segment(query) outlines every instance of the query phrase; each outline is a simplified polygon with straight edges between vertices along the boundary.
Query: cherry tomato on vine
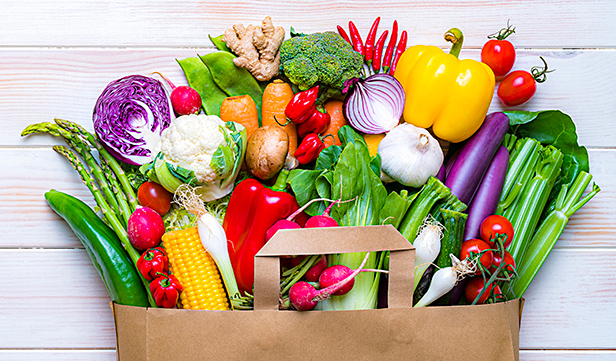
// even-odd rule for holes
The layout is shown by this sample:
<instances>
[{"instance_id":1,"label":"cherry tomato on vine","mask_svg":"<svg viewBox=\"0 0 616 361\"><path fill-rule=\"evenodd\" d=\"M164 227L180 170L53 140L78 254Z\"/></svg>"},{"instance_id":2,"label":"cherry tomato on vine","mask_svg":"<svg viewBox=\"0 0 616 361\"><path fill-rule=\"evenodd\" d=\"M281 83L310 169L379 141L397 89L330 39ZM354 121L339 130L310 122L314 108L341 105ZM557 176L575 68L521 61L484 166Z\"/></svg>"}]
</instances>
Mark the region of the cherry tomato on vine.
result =
<instances>
[{"instance_id":1,"label":"cherry tomato on vine","mask_svg":"<svg viewBox=\"0 0 616 361\"><path fill-rule=\"evenodd\" d=\"M162 216L168 212L170 208L173 195L160 185L154 182L148 182L143 183L139 188L137 194L138 200L140 205L151 208Z\"/></svg>"},{"instance_id":2,"label":"cherry tomato on vine","mask_svg":"<svg viewBox=\"0 0 616 361\"><path fill-rule=\"evenodd\" d=\"M508 28L501 29L498 33L487 36L490 40L484 44L481 53L481 61L489 66L497 77L505 76L512 68L515 62L516 54L515 49L511 42L505 39L511 34L515 33L515 28L508 25Z\"/></svg>"},{"instance_id":3,"label":"cherry tomato on vine","mask_svg":"<svg viewBox=\"0 0 616 361\"><path fill-rule=\"evenodd\" d=\"M487 269L492 265L493 261L493 252L490 250L491 246L485 242L479 239L469 239L462 243L461 251L461 255L460 259L463 260L470 256L471 252L475 254L485 251L482 255L479 260L483 266ZM475 275L481 274L481 270L478 266Z\"/></svg>"},{"instance_id":4,"label":"cherry tomato on vine","mask_svg":"<svg viewBox=\"0 0 616 361\"><path fill-rule=\"evenodd\" d=\"M512 241L514 236L514 230L510 221L505 217L498 215L491 215L484 219L480 227L480 238L491 246L489 247L495 248L495 237L502 236L504 248L508 247Z\"/></svg>"},{"instance_id":5,"label":"cherry tomato on vine","mask_svg":"<svg viewBox=\"0 0 616 361\"><path fill-rule=\"evenodd\" d=\"M503 259L504 259L505 265L503 266L503 270L505 270L509 272L511 272L515 271L516 265L515 266L515 261L512 256L509 252L505 250ZM501 256L498 252L493 252L493 257L494 257L492 266L489 269L491 273L495 272L500 265L502 261Z\"/></svg>"},{"instance_id":6,"label":"cherry tomato on vine","mask_svg":"<svg viewBox=\"0 0 616 361\"><path fill-rule=\"evenodd\" d=\"M470 304L476 299L479 294L482 294L477 303L478 304L483 304L487 299L490 295L493 289L496 296L502 293L499 286L492 283L488 288L484 290L485 286L483 277L472 277L467 283L465 287L465 297L468 303Z\"/></svg>"},{"instance_id":7,"label":"cherry tomato on vine","mask_svg":"<svg viewBox=\"0 0 616 361\"><path fill-rule=\"evenodd\" d=\"M498 88L497 94L502 103L506 106L515 106L523 104L532 98L536 91L537 83L543 83L546 79L546 74L554 70L548 70L547 64L544 59L540 57L545 66L543 67L532 67L530 73L523 70L519 70L509 73L501 82Z\"/></svg>"}]
</instances>

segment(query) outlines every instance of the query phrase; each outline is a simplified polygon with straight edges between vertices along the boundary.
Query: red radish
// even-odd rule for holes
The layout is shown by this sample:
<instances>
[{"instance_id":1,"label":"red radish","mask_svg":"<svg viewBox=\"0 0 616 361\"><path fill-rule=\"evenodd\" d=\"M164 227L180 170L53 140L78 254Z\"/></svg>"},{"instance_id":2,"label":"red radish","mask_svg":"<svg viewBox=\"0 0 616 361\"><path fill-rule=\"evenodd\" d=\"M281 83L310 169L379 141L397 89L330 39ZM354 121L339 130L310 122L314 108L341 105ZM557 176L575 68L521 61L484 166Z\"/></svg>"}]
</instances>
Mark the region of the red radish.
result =
<instances>
[{"instance_id":1,"label":"red radish","mask_svg":"<svg viewBox=\"0 0 616 361\"><path fill-rule=\"evenodd\" d=\"M274 225L267 230L266 235L266 242L269 241L278 230L283 229L300 229L301 227L300 225L293 221L286 219L282 219L277 221Z\"/></svg>"},{"instance_id":2,"label":"red radish","mask_svg":"<svg viewBox=\"0 0 616 361\"><path fill-rule=\"evenodd\" d=\"M328 227L337 227L339 226L338 222L329 215L332 208L335 204L339 202L339 200L335 201L326 208L323 214L317 215L311 217L306 221L305 228Z\"/></svg>"},{"instance_id":3,"label":"red radish","mask_svg":"<svg viewBox=\"0 0 616 361\"><path fill-rule=\"evenodd\" d=\"M365 257L359 268L354 271L343 279L338 279L336 283L328 287L318 290L316 290L314 286L307 282L301 281L294 284L289 291L289 299L292 306L299 311L306 311L314 309L319 301L322 301L327 299L341 288L351 281L353 281L356 275L359 274L367 261L370 252L368 252Z\"/></svg>"},{"instance_id":4,"label":"red radish","mask_svg":"<svg viewBox=\"0 0 616 361\"><path fill-rule=\"evenodd\" d=\"M330 286L336 283L341 279L343 279L349 275L353 273L353 270L346 266L342 265L335 265L327 268L322 272L318 280L320 288L325 288ZM353 288L354 284L354 278L352 280L339 289L339 290L332 294L338 296L347 294Z\"/></svg>"},{"instance_id":5,"label":"red radish","mask_svg":"<svg viewBox=\"0 0 616 361\"><path fill-rule=\"evenodd\" d=\"M171 103L174 110L177 115L182 116L180 115L198 114L202 105L202 100L200 94L194 89L188 86L180 86L176 87L171 81L160 73L156 72L158 74L167 82L172 89L170 97Z\"/></svg>"},{"instance_id":6,"label":"red radish","mask_svg":"<svg viewBox=\"0 0 616 361\"><path fill-rule=\"evenodd\" d=\"M295 212L285 219L282 219L278 221L271 227L267 230L266 235L266 243L279 229L297 229L302 227L299 224L293 221L293 219L303 212L305 209L313 203L319 201L327 201L334 202L330 200L323 198L319 198L317 199L313 199L297 210Z\"/></svg>"},{"instance_id":7,"label":"red radish","mask_svg":"<svg viewBox=\"0 0 616 361\"><path fill-rule=\"evenodd\" d=\"M320 277L322 273L327 267L327 258L323 255L318 262L307 271L304 276L305 278L308 282L318 282ZM349 284L354 283L353 279ZM352 288L352 285L349 287Z\"/></svg>"},{"instance_id":8,"label":"red radish","mask_svg":"<svg viewBox=\"0 0 616 361\"><path fill-rule=\"evenodd\" d=\"M141 207L131 214L128 221L127 228L129 241L134 248L141 251L158 246L165 231L165 227L163 219L157 212L150 208L146 207Z\"/></svg>"}]
</instances>

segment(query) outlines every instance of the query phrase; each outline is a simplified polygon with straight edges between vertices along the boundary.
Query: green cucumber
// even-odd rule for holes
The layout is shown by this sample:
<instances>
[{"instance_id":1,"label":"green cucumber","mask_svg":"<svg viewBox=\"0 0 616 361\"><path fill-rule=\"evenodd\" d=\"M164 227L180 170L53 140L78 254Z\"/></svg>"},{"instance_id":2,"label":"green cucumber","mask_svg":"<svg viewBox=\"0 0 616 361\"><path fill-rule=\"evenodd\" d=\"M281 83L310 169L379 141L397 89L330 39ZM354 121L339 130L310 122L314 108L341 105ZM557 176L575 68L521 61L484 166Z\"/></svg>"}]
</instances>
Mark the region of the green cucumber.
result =
<instances>
[{"instance_id":1,"label":"green cucumber","mask_svg":"<svg viewBox=\"0 0 616 361\"><path fill-rule=\"evenodd\" d=\"M453 254L455 257L460 258L462 244L467 214L443 208L440 211L442 218L442 223L444 227L443 232L443 237L441 241L441 250L436 260L436 266L439 268L451 267L452 265L450 254Z\"/></svg>"}]
</instances>

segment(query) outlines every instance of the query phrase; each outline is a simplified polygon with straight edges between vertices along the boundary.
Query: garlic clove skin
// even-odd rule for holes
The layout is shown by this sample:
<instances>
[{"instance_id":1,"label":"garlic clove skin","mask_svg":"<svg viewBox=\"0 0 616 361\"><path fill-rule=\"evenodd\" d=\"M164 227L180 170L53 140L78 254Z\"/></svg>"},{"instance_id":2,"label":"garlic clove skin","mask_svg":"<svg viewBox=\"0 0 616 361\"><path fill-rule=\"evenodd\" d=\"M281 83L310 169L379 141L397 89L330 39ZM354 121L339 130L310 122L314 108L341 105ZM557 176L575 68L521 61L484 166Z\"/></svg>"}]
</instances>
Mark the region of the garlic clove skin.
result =
<instances>
[{"instance_id":1,"label":"garlic clove skin","mask_svg":"<svg viewBox=\"0 0 616 361\"><path fill-rule=\"evenodd\" d=\"M406 186L417 187L424 185L431 176L436 176L444 160L444 156L439 143L427 130L415 126L409 123L402 123L391 130L383 139L380 143L378 149L378 153L381 157L381 171L388 177Z\"/></svg>"}]
</instances>

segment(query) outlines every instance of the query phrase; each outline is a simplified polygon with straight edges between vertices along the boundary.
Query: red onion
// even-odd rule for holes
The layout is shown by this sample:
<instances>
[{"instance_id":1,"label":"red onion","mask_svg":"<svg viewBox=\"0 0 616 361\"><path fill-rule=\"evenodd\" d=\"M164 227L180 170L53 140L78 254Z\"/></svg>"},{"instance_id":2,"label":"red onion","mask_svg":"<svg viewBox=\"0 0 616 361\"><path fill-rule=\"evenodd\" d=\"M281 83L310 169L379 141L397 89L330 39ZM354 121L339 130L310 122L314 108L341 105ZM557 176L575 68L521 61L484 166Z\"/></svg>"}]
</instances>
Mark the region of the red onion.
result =
<instances>
[{"instance_id":1,"label":"red onion","mask_svg":"<svg viewBox=\"0 0 616 361\"><path fill-rule=\"evenodd\" d=\"M398 124L403 111L405 100L405 96L403 88L399 81L392 76L384 73L379 73L371 76L365 79L353 78L345 83L345 93L350 87L351 90L343 105L343 111L345 117L353 128L361 132L369 134L377 134L384 133L392 129Z\"/></svg>"}]
</instances>

